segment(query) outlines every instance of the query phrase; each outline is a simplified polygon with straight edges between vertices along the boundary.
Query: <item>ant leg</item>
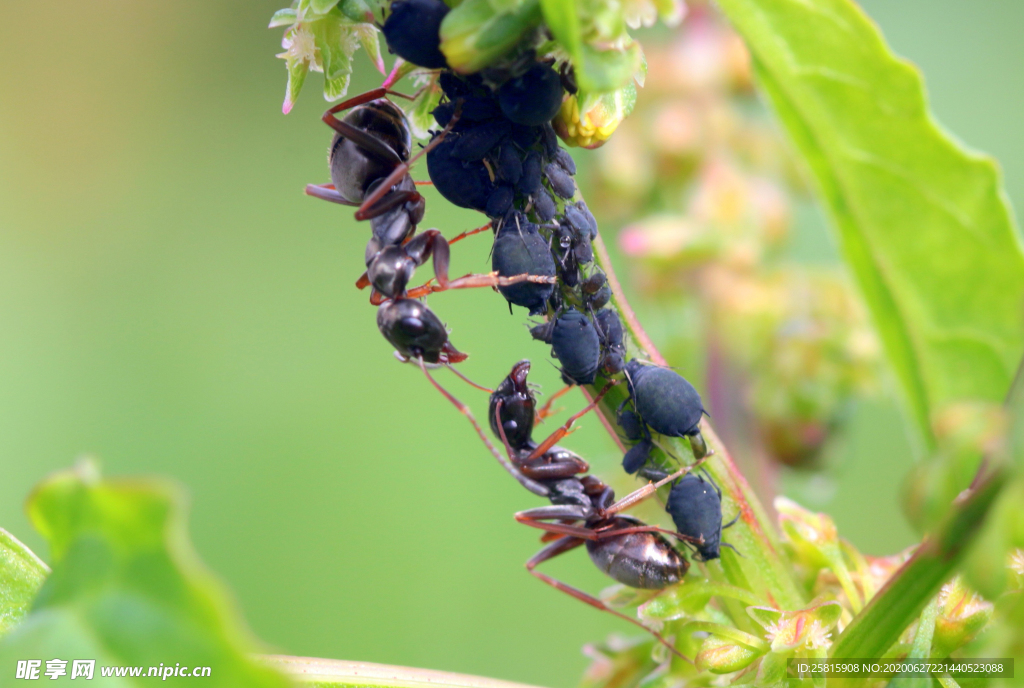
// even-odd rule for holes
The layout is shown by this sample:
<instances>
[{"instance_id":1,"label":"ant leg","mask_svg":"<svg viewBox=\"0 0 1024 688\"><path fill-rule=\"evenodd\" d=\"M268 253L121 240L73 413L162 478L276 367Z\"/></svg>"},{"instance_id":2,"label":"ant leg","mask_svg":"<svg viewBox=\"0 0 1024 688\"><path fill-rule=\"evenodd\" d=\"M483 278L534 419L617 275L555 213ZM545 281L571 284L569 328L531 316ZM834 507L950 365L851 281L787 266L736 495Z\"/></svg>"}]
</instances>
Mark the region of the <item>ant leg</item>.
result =
<instances>
[{"instance_id":1,"label":"ant leg","mask_svg":"<svg viewBox=\"0 0 1024 688\"><path fill-rule=\"evenodd\" d=\"M361 290L371 285L367 272L364 272L354 285Z\"/></svg>"},{"instance_id":2,"label":"ant leg","mask_svg":"<svg viewBox=\"0 0 1024 688\"><path fill-rule=\"evenodd\" d=\"M570 433L573 423L581 417L595 408L606 394L618 381L612 381L607 384L598 394L591 403L587 405L584 409L570 417L564 424L534 449L531 453L525 460L531 460L540 457L549 450L560 440Z\"/></svg>"},{"instance_id":3,"label":"ant leg","mask_svg":"<svg viewBox=\"0 0 1024 688\"><path fill-rule=\"evenodd\" d=\"M637 620L609 607L598 599L580 590L536 570L536 567L542 563L580 546L585 541L572 536L567 536L552 543L540 551L525 564L529 573L548 585L573 597L599 610L610 613L650 633L660 642L673 653L688 662L692 662L682 654L659 633L647 627Z\"/></svg>"},{"instance_id":4,"label":"ant leg","mask_svg":"<svg viewBox=\"0 0 1024 688\"><path fill-rule=\"evenodd\" d=\"M428 153L441 143L459 120L461 113L461 102L446 127L415 155L407 161L398 160L398 164L370 196L365 199L361 207L356 213L356 220L366 219L363 215L366 210L378 202L400 179L408 174L411 167L419 158ZM361 145L357 140L353 139L357 144Z\"/></svg>"},{"instance_id":5,"label":"ant leg","mask_svg":"<svg viewBox=\"0 0 1024 688\"><path fill-rule=\"evenodd\" d=\"M343 198L335 188L333 184L324 184L320 185L314 184L308 184L305 188L305 194L323 200L347 206L358 206L358 203L354 203Z\"/></svg>"},{"instance_id":6,"label":"ant leg","mask_svg":"<svg viewBox=\"0 0 1024 688\"><path fill-rule=\"evenodd\" d=\"M550 397L546 403L535 413L535 422L543 422L544 419L555 413L551 408L555 400L564 395L573 389L575 385L567 385Z\"/></svg>"},{"instance_id":7,"label":"ant leg","mask_svg":"<svg viewBox=\"0 0 1024 688\"><path fill-rule=\"evenodd\" d=\"M454 374L472 387L490 394L495 390L493 390L476 383L459 371L454 366L449 365L445 366Z\"/></svg>"},{"instance_id":8,"label":"ant leg","mask_svg":"<svg viewBox=\"0 0 1024 688\"><path fill-rule=\"evenodd\" d=\"M415 186L432 186L434 185L432 181L428 180L424 181L414 181Z\"/></svg>"},{"instance_id":9,"label":"ant leg","mask_svg":"<svg viewBox=\"0 0 1024 688\"><path fill-rule=\"evenodd\" d=\"M468 237L485 231L492 228L491 222L480 227L470 230L465 231L449 240L447 244L451 245Z\"/></svg>"},{"instance_id":10,"label":"ant leg","mask_svg":"<svg viewBox=\"0 0 1024 688\"><path fill-rule=\"evenodd\" d=\"M508 277L503 277L493 273L486 274L469 274L451 281L446 285L428 283L410 290L406 294L407 298L420 298L429 294L455 289L508 286L525 282L544 284L554 284L557 277L528 274L524 274Z\"/></svg>"},{"instance_id":11,"label":"ant leg","mask_svg":"<svg viewBox=\"0 0 1024 688\"><path fill-rule=\"evenodd\" d=\"M682 476L699 466L703 459L689 466L685 466L661 479L656 482L650 482L619 500L606 509L601 512L602 517L606 517L622 511L649 498L656 493L657 489Z\"/></svg>"},{"instance_id":12,"label":"ant leg","mask_svg":"<svg viewBox=\"0 0 1024 688\"><path fill-rule=\"evenodd\" d=\"M506 457L503 457L485 435L469 408L450 393L430 375L421 356L417 360L424 374L435 388L467 418L482 441L499 463L525 487L532 492L541 496L546 496L550 493L547 488L521 475Z\"/></svg>"},{"instance_id":13,"label":"ant leg","mask_svg":"<svg viewBox=\"0 0 1024 688\"><path fill-rule=\"evenodd\" d=\"M394 149L380 138L359 129L336 117L335 113L376 100L391 92L384 88L377 88L333 106L324 113L321 120L344 138L348 139L371 154L381 158L385 161L394 163L399 165L403 163L402 159Z\"/></svg>"},{"instance_id":14,"label":"ant leg","mask_svg":"<svg viewBox=\"0 0 1024 688\"><path fill-rule=\"evenodd\" d=\"M518 523L542 530L549 534L569 535L583 539L597 541L628 534L650 532L659 533L671 536L683 542L694 544L703 544L704 540L655 526L644 525L602 530L589 528L585 526L577 526L567 523L546 523L541 519L584 520L586 516L582 508L569 505L541 507L516 513L514 517Z\"/></svg>"},{"instance_id":15,"label":"ant leg","mask_svg":"<svg viewBox=\"0 0 1024 688\"><path fill-rule=\"evenodd\" d=\"M740 517L740 513L736 513L738 514L730 521L722 526L723 530L727 528L731 527L736 524Z\"/></svg>"}]
</instances>

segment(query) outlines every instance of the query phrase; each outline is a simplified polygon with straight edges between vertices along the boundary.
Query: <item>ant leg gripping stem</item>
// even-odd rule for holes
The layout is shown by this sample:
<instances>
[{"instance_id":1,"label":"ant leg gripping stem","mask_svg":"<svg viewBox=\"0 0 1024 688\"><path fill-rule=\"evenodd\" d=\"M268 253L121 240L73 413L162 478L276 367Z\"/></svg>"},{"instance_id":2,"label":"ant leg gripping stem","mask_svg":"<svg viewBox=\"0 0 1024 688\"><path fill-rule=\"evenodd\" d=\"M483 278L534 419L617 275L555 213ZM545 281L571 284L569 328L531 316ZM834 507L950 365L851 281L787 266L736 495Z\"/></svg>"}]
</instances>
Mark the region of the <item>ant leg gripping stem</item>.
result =
<instances>
[{"instance_id":1,"label":"ant leg gripping stem","mask_svg":"<svg viewBox=\"0 0 1024 688\"><path fill-rule=\"evenodd\" d=\"M582 545L584 540L571 536L566 536L552 543L540 551L525 564L529 573L546 584L597 609L614 615L650 633L662 644L675 655L692 664L691 660L683 655L659 633L643 625L639 620L630 617L609 607L598 599L576 588L536 570L537 566L542 563Z\"/></svg>"},{"instance_id":2,"label":"ant leg gripping stem","mask_svg":"<svg viewBox=\"0 0 1024 688\"><path fill-rule=\"evenodd\" d=\"M574 423L584 415L597 407L600 402L610 389L618 383L616 380L608 383L594 399L591 403L587 405L584 409L570 417L565 423L533 450L526 460L536 459L544 454L560 440L569 434Z\"/></svg>"},{"instance_id":3,"label":"ant leg gripping stem","mask_svg":"<svg viewBox=\"0 0 1024 688\"><path fill-rule=\"evenodd\" d=\"M447 285L435 284L425 284L408 291L407 298L419 298L430 294L453 289L461 289L487 287L509 286L525 282L545 284L554 284L557 277L528 274L524 274L507 277L503 277L494 272L486 274L469 274L451 281Z\"/></svg>"},{"instance_id":4,"label":"ant leg gripping stem","mask_svg":"<svg viewBox=\"0 0 1024 688\"><path fill-rule=\"evenodd\" d=\"M342 197L340 193L335 188L333 184L325 184L321 185L313 184L308 184L305 188L305 194L323 200L347 206L358 206L359 204L351 202Z\"/></svg>"},{"instance_id":5,"label":"ant leg gripping stem","mask_svg":"<svg viewBox=\"0 0 1024 688\"><path fill-rule=\"evenodd\" d=\"M683 476L701 465L707 458L700 460L689 466L685 466L661 479L656 482L650 482L619 500L606 509L602 515L609 516L631 507L653 496L659 488Z\"/></svg>"}]
</instances>

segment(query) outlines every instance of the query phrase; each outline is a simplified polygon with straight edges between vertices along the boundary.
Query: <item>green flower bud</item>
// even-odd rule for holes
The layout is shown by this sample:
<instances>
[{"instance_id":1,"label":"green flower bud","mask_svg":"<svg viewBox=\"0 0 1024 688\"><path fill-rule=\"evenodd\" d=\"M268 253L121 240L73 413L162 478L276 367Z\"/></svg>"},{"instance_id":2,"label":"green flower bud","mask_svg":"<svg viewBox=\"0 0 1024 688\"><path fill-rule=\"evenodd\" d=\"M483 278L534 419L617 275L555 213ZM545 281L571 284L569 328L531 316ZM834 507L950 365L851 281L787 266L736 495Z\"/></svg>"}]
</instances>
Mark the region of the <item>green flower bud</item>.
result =
<instances>
[{"instance_id":1,"label":"green flower bud","mask_svg":"<svg viewBox=\"0 0 1024 688\"><path fill-rule=\"evenodd\" d=\"M443 21L440 29L441 43L440 48L451 68L461 73L473 73L488 66L503 56L517 44L528 31L540 23L541 16L538 0L524 0L508 11L498 11L489 0L467 0L450 11Z\"/></svg>"},{"instance_id":2,"label":"green flower bud","mask_svg":"<svg viewBox=\"0 0 1024 688\"><path fill-rule=\"evenodd\" d=\"M945 657L971 640L986 626L993 614L993 605L981 598L968 588L961 577L957 576L943 587L939 594L939 608L935 623L932 649L934 656Z\"/></svg>"},{"instance_id":3,"label":"green flower bud","mask_svg":"<svg viewBox=\"0 0 1024 688\"><path fill-rule=\"evenodd\" d=\"M795 611L782 611L767 607L751 607L747 609L749 615L764 628L766 640L770 643L772 652L782 653L797 650L816 650L828 648L831 644L831 630L837 625L842 613L842 607L838 602L830 601L806 609Z\"/></svg>"},{"instance_id":4,"label":"green flower bud","mask_svg":"<svg viewBox=\"0 0 1024 688\"><path fill-rule=\"evenodd\" d=\"M705 639L695 659L695 663L698 669L709 671L718 674L730 673L747 667L764 653L729 639L711 635Z\"/></svg>"}]
</instances>

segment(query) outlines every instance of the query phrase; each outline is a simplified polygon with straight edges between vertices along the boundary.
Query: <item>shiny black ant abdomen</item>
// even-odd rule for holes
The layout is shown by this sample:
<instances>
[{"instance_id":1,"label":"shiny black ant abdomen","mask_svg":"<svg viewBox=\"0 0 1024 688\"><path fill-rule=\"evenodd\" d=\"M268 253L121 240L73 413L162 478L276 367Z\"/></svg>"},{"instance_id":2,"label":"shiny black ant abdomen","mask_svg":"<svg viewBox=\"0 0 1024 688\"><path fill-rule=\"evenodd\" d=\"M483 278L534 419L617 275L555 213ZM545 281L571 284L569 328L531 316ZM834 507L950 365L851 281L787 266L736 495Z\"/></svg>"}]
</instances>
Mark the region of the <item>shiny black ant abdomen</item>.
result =
<instances>
[{"instance_id":1,"label":"shiny black ant abdomen","mask_svg":"<svg viewBox=\"0 0 1024 688\"><path fill-rule=\"evenodd\" d=\"M401 298L387 301L378 309L377 320L378 328L387 340L395 347L396 351L403 360L421 360L426 363L437 364L449 364L464 361L468 356L455 349L449 340L446 328L437 316L422 302L412 299Z\"/></svg>"}]
</instances>

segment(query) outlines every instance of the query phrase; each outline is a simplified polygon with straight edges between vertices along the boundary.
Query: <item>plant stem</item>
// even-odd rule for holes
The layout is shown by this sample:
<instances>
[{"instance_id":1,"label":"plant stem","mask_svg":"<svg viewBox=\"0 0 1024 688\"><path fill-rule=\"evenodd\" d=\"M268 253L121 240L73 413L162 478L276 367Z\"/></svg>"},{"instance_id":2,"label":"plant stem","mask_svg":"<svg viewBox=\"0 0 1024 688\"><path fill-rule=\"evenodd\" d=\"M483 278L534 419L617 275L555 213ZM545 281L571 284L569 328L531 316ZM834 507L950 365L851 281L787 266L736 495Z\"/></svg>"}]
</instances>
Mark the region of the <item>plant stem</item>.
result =
<instances>
[{"instance_id":1,"label":"plant stem","mask_svg":"<svg viewBox=\"0 0 1024 688\"><path fill-rule=\"evenodd\" d=\"M704 466L723 492L723 512L726 520L738 513L740 517L735 526L726 531L724 538L739 550L741 557L727 549L723 549L721 566L708 566L708 573L713 578L723 577L730 583L755 593L767 603L781 609L794 610L803 608L806 603L805 596L799 589L783 556L777 531L749 485L737 468L728 451L705 417L701 424L701 431L708 446L715 454ZM609 255L601 237L597 236L593 244L598 265L604 270L613 293L611 306L616 309L632 342L626 344L630 354L638 354L660 365L668 365L642 327L628 301L611 264ZM606 428L611 428L613 437L622 444L616 432L616 408L629 395L624 385L619 385L607 394L597 410ZM662 437L658 439L659 446L677 456L687 455L691 452L683 439ZM592 399L603 381L598 381L586 391Z\"/></svg>"}]
</instances>

